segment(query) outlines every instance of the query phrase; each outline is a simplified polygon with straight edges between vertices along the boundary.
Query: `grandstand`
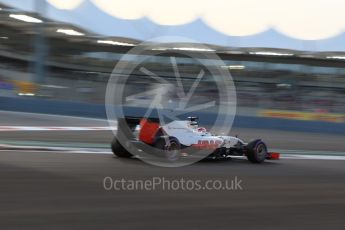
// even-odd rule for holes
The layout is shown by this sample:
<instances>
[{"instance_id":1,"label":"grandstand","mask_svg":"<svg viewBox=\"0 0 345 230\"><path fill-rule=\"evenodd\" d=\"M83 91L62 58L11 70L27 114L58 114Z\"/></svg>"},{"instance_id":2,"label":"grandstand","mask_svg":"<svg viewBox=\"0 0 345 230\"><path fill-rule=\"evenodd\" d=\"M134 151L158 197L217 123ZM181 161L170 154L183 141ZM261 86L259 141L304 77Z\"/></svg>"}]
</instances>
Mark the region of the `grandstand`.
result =
<instances>
[{"instance_id":1,"label":"grandstand","mask_svg":"<svg viewBox=\"0 0 345 230\"><path fill-rule=\"evenodd\" d=\"M107 81L116 63L132 48L144 42L137 39L121 37L104 37L77 26L44 18L35 13L22 11L0 4L0 96L13 97L36 97L48 100L65 100L103 104L104 100L104 94ZM216 67L229 69L233 77L237 89L238 103L239 107L298 110L311 111L322 111L338 113L345 113L345 52L315 52L272 48L254 47L226 47L217 45L205 44L212 49L224 61L225 65ZM204 58L202 52L208 52L200 49L201 44L191 43L159 43L160 50L151 50L145 53L146 56L156 55L146 65L153 71L167 78L171 77L173 73L169 57L161 51L173 52L175 47L188 47L197 57L200 53L200 59ZM45 48L44 65L45 70L43 79L38 80L34 69L36 57L35 43L39 32ZM183 77L195 76L200 69L197 63L189 58L177 55L176 59ZM32 23L13 17L13 15L26 15L39 20L43 23ZM150 81L138 72L132 73L146 83ZM129 58L128 62L136 62L135 58Z\"/></svg>"}]
</instances>

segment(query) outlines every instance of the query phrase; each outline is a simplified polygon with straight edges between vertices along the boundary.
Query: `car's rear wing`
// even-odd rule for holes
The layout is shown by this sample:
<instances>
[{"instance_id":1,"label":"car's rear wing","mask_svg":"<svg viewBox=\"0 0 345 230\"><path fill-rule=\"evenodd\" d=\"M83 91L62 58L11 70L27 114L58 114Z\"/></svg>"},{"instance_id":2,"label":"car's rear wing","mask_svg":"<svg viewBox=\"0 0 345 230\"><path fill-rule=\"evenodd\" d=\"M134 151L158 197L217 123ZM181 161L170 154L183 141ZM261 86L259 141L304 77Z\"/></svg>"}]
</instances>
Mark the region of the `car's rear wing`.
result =
<instances>
[{"instance_id":1,"label":"car's rear wing","mask_svg":"<svg viewBox=\"0 0 345 230\"><path fill-rule=\"evenodd\" d=\"M127 139L138 138L138 133L135 132L138 131L137 127L138 125L142 125L144 121L148 121L154 123L159 126L160 122L159 123L159 118L149 117L150 118L141 117L125 116L127 117L119 118L117 120L118 124L117 125L117 138L122 138ZM139 133L139 136L142 130L141 126ZM146 131L145 136L147 133Z\"/></svg>"},{"instance_id":2,"label":"car's rear wing","mask_svg":"<svg viewBox=\"0 0 345 230\"><path fill-rule=\"evenodd\" d=\"M139 117L127 116L121 119L124 119L127 123L128 124L139 124L141 120L145 118L147 120L153 122L158 122L158 123L160 122L159 118L151 117Z\"/></svg>"},{"instance_id":3,"label":"car's rear wing","mask_svg":"<svg viewBox=\"0 0 345 230\"><path fill-rule=\"evenodd\" d=\"M127 116L123 118L118 118L118 128L123 129L121 128L127 127L134 131L135 127L140 124L141 120L145 117L139 117ZM151 117L147 117L149 118L145 118L146 119L149 121L153 122L160 123L160 122L159 118Z\"/></svg>"}]
</instances>

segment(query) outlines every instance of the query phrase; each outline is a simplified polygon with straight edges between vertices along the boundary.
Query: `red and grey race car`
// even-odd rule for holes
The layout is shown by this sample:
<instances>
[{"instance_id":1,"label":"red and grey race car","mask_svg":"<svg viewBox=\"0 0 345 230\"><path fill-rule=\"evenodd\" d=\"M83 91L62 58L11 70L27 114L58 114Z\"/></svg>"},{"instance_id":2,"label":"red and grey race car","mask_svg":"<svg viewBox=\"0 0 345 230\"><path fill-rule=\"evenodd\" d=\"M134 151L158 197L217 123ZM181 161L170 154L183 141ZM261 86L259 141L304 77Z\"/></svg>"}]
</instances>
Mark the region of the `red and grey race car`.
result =
<instances>
[{"instance_id":1,"label":"red and grey race car","mask_svg":"<svg viewBox=\"0 0 345 230\"><path fill-rule=\"evenodd\" d=\"M166 158L170 161L176 161L183 157L191 156L195 152L204 150L209 153L205 156L216 159L227 158L233 156L246 156L249 161L255 163L261 163L267 159L270 160L279 159L280 154L268 152L266 145L260 138L247 143L236 137L231 136L215 135L210 133L203 127L199 127L197 117L190 117L186 120L176 120L162 125L158 118L141 118L127 117L118 120L118 130L117 135L114 139L111 146L114 154L119 157L132 157L134 153L133 146L137 150L150 148L148 151ZM160 151L152 151L153 148Z\"/></svg>"}]
</instances>

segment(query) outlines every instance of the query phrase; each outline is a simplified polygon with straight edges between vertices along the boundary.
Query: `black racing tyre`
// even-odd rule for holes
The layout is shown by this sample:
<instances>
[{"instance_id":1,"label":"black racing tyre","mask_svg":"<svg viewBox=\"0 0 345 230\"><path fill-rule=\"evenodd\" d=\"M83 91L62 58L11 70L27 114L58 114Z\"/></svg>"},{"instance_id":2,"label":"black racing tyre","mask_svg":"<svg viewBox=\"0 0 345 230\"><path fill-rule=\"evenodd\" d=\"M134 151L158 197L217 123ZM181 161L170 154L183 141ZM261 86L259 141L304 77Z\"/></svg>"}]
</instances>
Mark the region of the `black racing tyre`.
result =
<instances>
[{"instance_id":1,"label":"black racing tyre","mask_svg":"<svg viewBox=\"0 0 345 230\"><path fill-rule=\"evenodd\" d=\"M157 139L153 145L153 147L154 147L159 150L160 154L162 152L161 150L163 150L164 157L169 161L173 162L179 160L181 155L181 145L177 138L173 137L169 136L171 137L165 136L167 137L161 137Z\"/></svg>"},{"instance_id":2,"label":"black racing tyre","mask_svg":"<svg viewBox=\"0 0 345 230\"><path fill-rule=\"evenodd\" d=\"M127 151L121 144L117 139L118 138L114 138L111 144L111 148L113 153L118 157L124 158L128 158L132 157L132 154Z\"/></svg>"},{"instance_id":3,"label":"black racing tyre","mask_svg":"<svg viewBox=\"0 0 345 230\"><path fill-rule=\"evenodd\" d=\"M267 147L265 143L263 141L259 140L257 140L250 142L246 147L246 155L248 160L253 163L261 163L266 160L267 154Z\"/></svg>"}]
</instances>

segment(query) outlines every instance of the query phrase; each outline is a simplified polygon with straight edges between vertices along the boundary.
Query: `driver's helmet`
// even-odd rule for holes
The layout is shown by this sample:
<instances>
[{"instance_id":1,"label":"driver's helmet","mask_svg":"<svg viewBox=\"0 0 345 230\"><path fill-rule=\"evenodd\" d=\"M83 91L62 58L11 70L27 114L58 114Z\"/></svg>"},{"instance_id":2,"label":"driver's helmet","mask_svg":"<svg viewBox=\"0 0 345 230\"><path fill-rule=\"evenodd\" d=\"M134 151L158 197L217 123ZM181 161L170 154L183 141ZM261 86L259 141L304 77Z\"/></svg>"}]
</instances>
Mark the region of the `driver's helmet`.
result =
<instances>
[{"instance_id":1,"label":"driver's helmet","mask_svg":"<svg viewBox=\"0 0 345 230\"><path fill-rule=\"evenodd\" d=\"M202 133L206 133L207 132L206 128L202 127L198 127L197 130L198 132Z\"/></svg>"}]
</instances>

